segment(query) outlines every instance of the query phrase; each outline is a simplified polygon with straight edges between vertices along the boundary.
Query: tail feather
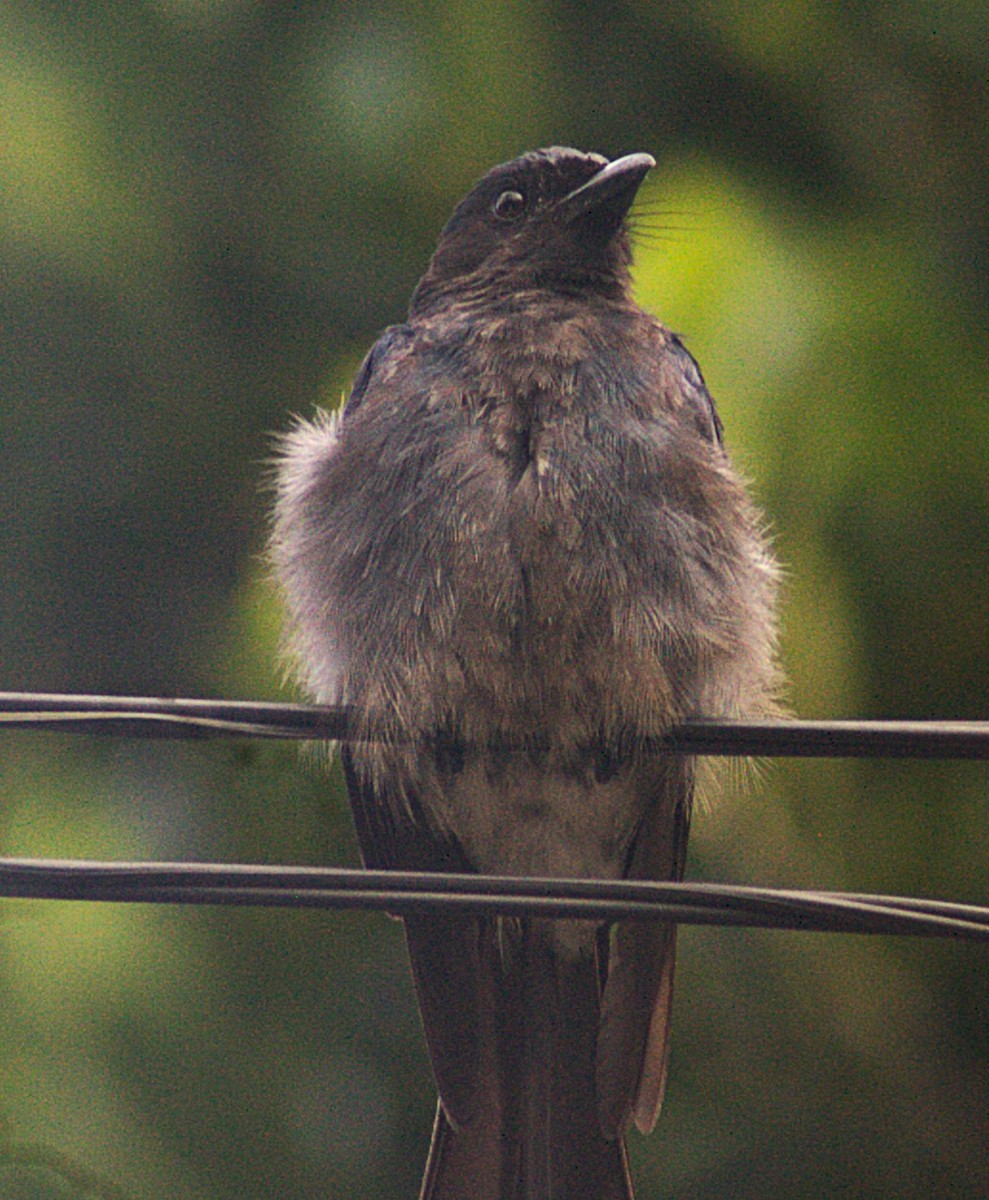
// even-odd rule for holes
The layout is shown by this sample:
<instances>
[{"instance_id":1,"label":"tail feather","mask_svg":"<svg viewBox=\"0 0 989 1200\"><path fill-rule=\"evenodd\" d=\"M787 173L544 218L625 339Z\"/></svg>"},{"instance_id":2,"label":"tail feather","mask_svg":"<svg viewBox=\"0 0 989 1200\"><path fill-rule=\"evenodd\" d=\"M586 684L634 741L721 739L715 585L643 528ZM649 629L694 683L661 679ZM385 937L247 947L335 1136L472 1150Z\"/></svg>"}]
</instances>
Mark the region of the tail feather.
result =
<instances>
[{"instance_id":1,"label":"tail feather","mask_svg":"<svg viewBox=\"0 0 989 1200\"><path fill-rule=\"evenodd\" d=\"M656 1121L665 1092L676 945L676 925L629 920L619 924L612 930L597 1049L596 1079L600 1124L606 1135L621 1135L633 1121L641 1132L650 1132ZM656 763L655 800L638 830L627 868L627 877L634 879L682 879L684 870L693 790L693 760L677 756Z\"/></svg>"},{"instance_id":2,"label":"tail feather","mask_svg":"<svg viewBox=\"0 0 989 1200\"><path fill-rule=\"evenodd\" d=\"M515 1198L518 1175L517 1142L506 1141L498 1124L481 1114L460 1130L454 1129L440 1100L437 1106L432 1138L419 1200L503 1200L507 1197Z\"/></svg>"},{"instance_id":3,"label":"tail feather","mask_svg":"<svg viewBox=\"0 0 989 1200\"><path fill-rule=\"evenodd\" d=\"M506 955L489 927L486 943L491 1005L486 1008L496 1054L483 1054L481 1089L484 1094L470 1120L455 1126L440 1103L420 1200L633 1200L623 1142L602 1134L595 1099L594 1062L600 1012L600 986L592 933L587 940L589 952L573 958L560 950L548 924L532 920L524 925L520 943Z\"/></svg>"}]
</instances>

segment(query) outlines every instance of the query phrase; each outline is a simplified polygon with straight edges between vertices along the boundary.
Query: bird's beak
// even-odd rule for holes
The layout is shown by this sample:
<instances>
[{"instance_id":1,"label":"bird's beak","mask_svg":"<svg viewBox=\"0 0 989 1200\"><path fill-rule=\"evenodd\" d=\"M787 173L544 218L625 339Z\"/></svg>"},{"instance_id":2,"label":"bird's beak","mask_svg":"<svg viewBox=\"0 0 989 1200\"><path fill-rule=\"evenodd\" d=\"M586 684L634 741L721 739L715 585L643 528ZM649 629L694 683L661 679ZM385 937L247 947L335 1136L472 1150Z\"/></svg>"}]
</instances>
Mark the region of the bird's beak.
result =
<instances>
[{"instance_id":1,"label":"bird's beak","mask_svg":"<svg viewBox=\"0 0 989 1200\"><path fill-rule=\"evenodd\" d=\"M616 230L626 215L645 176L656 164L655 159L647 153L637 153L624 156L609 163L583 184L565 196L559 204L559 210L566 221L574 221L586 216L597 224L599 220L606 226Z\"/></svg>"}]
</instances>

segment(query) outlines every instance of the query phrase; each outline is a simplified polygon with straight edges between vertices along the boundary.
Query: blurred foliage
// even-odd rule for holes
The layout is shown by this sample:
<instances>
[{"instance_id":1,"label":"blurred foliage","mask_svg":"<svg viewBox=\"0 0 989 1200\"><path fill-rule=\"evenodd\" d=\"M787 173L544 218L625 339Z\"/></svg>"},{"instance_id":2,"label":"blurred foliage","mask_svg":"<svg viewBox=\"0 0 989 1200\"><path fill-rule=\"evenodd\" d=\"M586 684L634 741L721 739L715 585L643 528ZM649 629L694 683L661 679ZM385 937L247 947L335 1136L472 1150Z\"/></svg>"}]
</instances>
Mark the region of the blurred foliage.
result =
<instances>
[{"instance_id":1,"label":"blurred foliage","mask_svg":"<svg viewBox=\"0 0 989 1200\"><path fill-rule=\"evenodd\" d=\"M794 709L803 715L984 717L989 709L989 405L989 7L973 0L637 2L274 4L258 0L98 0L85 4L7 0L0 10L0 680L5 688L279 697L278 607L262 563L270 434L318 401L335 405L376 330L399 317L452 203L492 163L555 140L610 154L649 149L661 161L637 209L641 301L687 337L721 406L733 452L754 480L788 570L783 638ZM0 1181L4 1196L203 1200L415 1195L433 1095L397 926L380 916L11 903L0 906ZM983 1197L989 1193L989 975L982 947L693 929L684 932L672 1079L660 1129L633 1146L643 1197ZM91 741L8 733L0 762L0 852L24 855L353 863L357 854L338 778L289 747ZM986 769L972 764L781 762L697 818L690 871L710 878L986 899L989 827Z\"/></svg>"}]
</instances>

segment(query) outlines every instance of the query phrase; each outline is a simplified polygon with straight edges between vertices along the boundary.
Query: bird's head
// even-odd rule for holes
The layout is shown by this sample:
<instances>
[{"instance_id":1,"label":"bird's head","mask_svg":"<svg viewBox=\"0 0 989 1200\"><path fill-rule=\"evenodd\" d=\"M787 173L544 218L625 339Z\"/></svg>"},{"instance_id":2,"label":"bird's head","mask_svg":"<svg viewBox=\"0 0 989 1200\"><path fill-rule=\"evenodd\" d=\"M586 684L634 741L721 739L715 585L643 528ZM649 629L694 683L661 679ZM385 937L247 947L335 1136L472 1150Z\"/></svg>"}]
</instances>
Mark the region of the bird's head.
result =
<instances>
[{"instance_id":1,"label":"bird's head","mask_svg":"<svg viewBox=\"0 0 989 1200\"><path fill-rule=\"evenodd\" d=\"M605 294L624 295L628 289L631 252L625 220L642 180L656 162L649 154L631 154L610 162L605 157L560 146L534 151L492 169L459 204L441 234L436 251L412 298L411 315L422 313L451 298L475 293L489 300L531 289L569 291L589 288Z\"/></svg>"}]
</instances>

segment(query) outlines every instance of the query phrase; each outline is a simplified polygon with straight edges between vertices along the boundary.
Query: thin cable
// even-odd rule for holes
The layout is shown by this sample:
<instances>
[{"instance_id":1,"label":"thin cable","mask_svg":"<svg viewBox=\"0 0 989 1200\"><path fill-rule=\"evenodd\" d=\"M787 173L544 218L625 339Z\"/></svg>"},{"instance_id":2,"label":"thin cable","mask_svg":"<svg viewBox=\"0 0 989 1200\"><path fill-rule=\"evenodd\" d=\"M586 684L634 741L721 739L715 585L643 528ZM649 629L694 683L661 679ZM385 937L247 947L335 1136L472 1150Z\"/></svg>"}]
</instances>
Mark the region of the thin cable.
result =
<instances>
[{"instance_id":1,"label":"thin cable","mask_svg":"<svg viewBox=\"0 0 989 1200\"><path fill-rule=\"evenodd\" d=\"M116 736L192 738L226 736L312 740L348 740L351 722L348 710L342 707L241 701L21 693L0 693L0 730L23 728ZM989 759L989 722L946 721L794 720L740 721L705 719L686 722L652 745L657 751L726 756L782 757L889 757Z\"/></svg>"},{"instance_id":2,"label":"thin cable","mask_svg":"<svg viewBox=\"0 0 989 1200\"><path fill-rule=\"evenodd\" d=\"M847 933L906 934L989 940L989 909L934 900L826 892L761 889L707 884L579 881L212 864L62 862L55 860L0 859L0 897L97 901L383 909L402 915L436 910L606 920L660 918L687 924L715 924ZM350 727L349 711L338 707L234 701L0 692L0 729L58 730L116 736L200 737L233 736L345 741ZM751 756L989 758L989 722L845 721L696 721L682 725L654 744L657 751Z\"/></svg>"},{"instance_id":3,"label":"thin cable","mask_svg":"<svg viewBox=\"0 0 989 1200\"><path fill-rule=\"evenodd\" d=\"M441 911L489 915L568 917L605 921L652 918L687 924L755 927L837 933L896 934L989 941L989 908L924 899L802 890L782 890L701 883L564 880L300 867L173 863L129 863L19 859L0 859L0 897L123 903L238 905L386 910L399 916Z\"/></svg>"}]
</instances>

